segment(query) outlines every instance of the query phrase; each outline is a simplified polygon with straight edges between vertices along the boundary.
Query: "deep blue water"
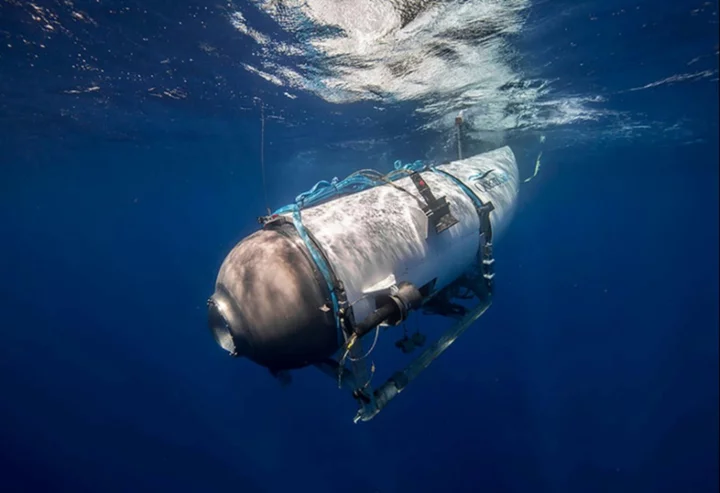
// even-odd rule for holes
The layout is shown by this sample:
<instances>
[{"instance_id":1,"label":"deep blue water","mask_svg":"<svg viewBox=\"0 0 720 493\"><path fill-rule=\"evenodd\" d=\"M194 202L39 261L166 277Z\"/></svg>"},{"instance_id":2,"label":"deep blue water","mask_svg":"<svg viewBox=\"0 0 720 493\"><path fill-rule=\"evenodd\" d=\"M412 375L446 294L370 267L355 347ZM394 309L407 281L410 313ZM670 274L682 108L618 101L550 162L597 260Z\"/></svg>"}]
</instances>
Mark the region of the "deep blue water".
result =
<instances>
[{"instance_id":1,"label":"deep blue water","mask_svg":"<svg viewBox=\"0 0 720 493\"><path fill-rule=\"evenodd\" d=\"M483 74L513 72L531 88L547 83L547 92L495 90L468 102L456 86L441 93L442 77L421 97L406 97L407 78L369 83L380 99L329 101L317 74L337 69L319 55L292 66L312 83L301 87L269 82L245 66L291 62L266 52L231 22L233 12L242 12L246 24L269 39L306 46L307 32L282 30L256 3L3 1L0 12L0 491L162 491L266 493L288 491L367 493L444 492L714 492L718 490L718 8L713 2L539 2L522 5L523 25L486 65L466 65L478 71L474 88L490 87ZM507 142L517 153L522 176L531 176L538 151L544 152L539 176L521 187L517 215L496 248L496 296L491 310L380 415L369 423L352 424L356 404L314 368L295 372L293 384L283 389L265 370L245 360L233 360L217 347L207 329L205 303L223 258L237 241L255 230L266 205L261 185L259 101L266 111L265 163L271 207L282 206L318 181L366 167L389 170L394 159L452 159L452 126L441 125L461 108L468 112L468 152ZM385 366L402 361L389 339L376 351ZM415 322L436 335L445 322L423 317ZM499 99L509 119L485 118ZM453 104L441 112L423 111L434 99ZM467 21L461 9L453 18L459 28Z\"/></svg>"}]
</instances>

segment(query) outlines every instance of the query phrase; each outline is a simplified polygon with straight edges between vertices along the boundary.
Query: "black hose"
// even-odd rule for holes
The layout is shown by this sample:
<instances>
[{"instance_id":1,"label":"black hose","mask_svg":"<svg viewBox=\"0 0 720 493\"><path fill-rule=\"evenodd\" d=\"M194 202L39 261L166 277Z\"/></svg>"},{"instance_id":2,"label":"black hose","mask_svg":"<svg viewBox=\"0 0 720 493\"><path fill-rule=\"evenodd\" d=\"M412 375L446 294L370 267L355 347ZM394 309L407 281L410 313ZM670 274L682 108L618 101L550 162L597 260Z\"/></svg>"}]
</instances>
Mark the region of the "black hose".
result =
<instances>
[{"instance_id":1,"label":"black hose","mask_svg":"<svg viewBox=\"0 0 720 493\"><path fill-rule=\"evenodd\" d=\"M367 334L381 323L392 316L397 314L399 308L394 302L388 302L370 314L354 327L354 333L360 338Z\"/></svg>"}]
</instances>

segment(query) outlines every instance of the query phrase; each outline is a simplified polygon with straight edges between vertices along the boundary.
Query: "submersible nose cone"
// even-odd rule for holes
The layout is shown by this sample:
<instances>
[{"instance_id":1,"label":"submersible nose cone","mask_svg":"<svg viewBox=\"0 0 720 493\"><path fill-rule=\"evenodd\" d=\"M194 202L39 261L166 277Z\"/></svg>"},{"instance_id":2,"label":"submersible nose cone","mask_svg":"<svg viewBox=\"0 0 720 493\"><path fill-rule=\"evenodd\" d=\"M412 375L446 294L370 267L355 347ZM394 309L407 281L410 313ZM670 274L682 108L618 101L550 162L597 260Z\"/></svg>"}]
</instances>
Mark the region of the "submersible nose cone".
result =
<instances>
[{"instance_id":1,"label":"submersible nose cone","mask_svg":"<svg viewBox=\"0 0 720 493\"><path fill-rule=\"evenodd\" d=\"M259 364L275 370L300 368L330 356L338 349L338 337L333 314L327 311L329 293L303 242L296 234L293 227L278 230L261 230L238 243L228 255L221 266L216 282L216 290L209 302L209 324L214 337L219 345L233 354L246 357Z\"/></svg>"}]
</instances>

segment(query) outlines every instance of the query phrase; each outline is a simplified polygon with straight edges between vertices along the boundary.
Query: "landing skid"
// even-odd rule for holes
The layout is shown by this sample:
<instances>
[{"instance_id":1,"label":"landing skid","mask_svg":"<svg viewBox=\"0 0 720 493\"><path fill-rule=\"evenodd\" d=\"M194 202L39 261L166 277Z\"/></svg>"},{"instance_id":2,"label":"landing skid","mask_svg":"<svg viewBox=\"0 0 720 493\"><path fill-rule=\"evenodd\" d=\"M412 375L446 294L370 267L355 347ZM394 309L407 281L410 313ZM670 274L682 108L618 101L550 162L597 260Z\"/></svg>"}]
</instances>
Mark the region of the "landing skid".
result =
<instances>
[{"instance_id":1,"label":"landing skid","mask_svg":"<svg viewBox=\"0 0 720 493\"><path fill-rule=\"evenodd\" d=\"M360 406L354 419L355 423L362 421L368 421L375 417L391 400L399 394L425 369L454 343L456 339L481 317L492 304L490 296L486 296L472 309L467 312L454 326L449 329L434 343L429 346L415 359L402 370L397 372L379 387L374 388L369 383L362 386L358 385L360 381L352 370L334 360L328 360L314 365L335 380L340 382L342 388L349 390Z\"/></svg>"}]
</instances>

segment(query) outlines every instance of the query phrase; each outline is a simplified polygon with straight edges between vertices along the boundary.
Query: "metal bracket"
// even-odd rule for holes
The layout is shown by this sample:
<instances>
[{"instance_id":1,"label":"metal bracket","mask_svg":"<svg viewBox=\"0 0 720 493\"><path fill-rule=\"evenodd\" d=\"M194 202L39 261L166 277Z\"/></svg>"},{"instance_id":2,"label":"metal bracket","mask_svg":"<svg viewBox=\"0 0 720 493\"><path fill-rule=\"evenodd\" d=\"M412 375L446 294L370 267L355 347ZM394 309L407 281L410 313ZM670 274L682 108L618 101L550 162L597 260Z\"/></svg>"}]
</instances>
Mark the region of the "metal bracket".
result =
<instances>
[{"instance_id":1,"label":"metal bracket","mask_svg":"<svg viewBox=\"0 0 720 493\"><path fill-rule=\"evenodd\" d=\"M399 394L424 370L453 344L492 304L491 295L483 299L457 323L449 329L434 343L427 348L401 371L397 372L378 388L374 390L370 384L363 384L351 370L333 360L324 361L315 365L320 370L335 379L341 376L342 387L350 391L361 407L354 418L354 423L371 420L395 397Z\"/></svg>"},{"instance_id":2,"label":"metal bracket","mask_svg":"<svg viewBox=\"0 0 720 493\"><path fill-rule=\"evenodd\" d=\"M424 370L438 357L450 347L460 335L466 331L491 305L489 297L485 302L481 302L460 321L444 333L441 337L401 371L396 373L374 392L375 400L375 405L372 409L361 408L355 417L353 422L368 421L374 417L395 397L400 393Z\"/></svg>"},{"instance_id":3,"label":"metal bracket","mask_svg":"<svg viewBox=\"0 0 720 493\"><path fill-rule=\"evenodd\" d=\"M437 234L441 233L459 222L451 213L449 205L445 197L436 198L425 181L419 173L413 172L410 177L419 192L427 205L423 208L423 212L427 215L428 219L433 225Z\"/></svg>"}]
</instances>

